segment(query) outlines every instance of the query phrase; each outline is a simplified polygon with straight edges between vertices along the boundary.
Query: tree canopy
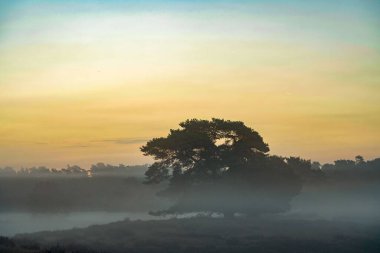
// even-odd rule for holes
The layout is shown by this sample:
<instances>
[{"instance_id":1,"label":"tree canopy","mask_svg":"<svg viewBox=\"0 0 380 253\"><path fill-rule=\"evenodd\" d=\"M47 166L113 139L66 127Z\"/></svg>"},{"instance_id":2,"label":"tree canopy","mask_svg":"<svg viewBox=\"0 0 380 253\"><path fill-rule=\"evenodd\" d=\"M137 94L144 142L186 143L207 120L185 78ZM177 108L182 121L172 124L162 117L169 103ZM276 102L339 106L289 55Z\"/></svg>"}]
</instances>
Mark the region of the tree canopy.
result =
<instances>
[{"instance_id":1,"label":"tree canopy","mask_svg":"<svg viewBox=\"0 0 380 253\"><path fill-rule=\"evenodd\" d=\"M141 149L144 155L151 156L157 161L146 171L147 181L153 183L158 183L165 179L170 178L174 181L182 177L192 181L199 180L205 180L218 177L223 173L227 171L232 171L247 164L249 160L259 156L264 156L269 150L268 144L265 143L259 133L248 127L242 122L219 119L205 120L191 119L179 124L181 128L175 130L171 129L168 137L155 138L151 140L144 146ZM170 168L173 172L170 174Z\"/></svg>"},{"instance_id":2,"label":"tree canopy","mask_svg":"<svg viewBox=\"0 0 380 253\"><path fill-rule=\"evenodd\" d=\"M144 155L153 157L155 161L148 169L145 174L147 183L158 183L168 179L170 183L167 192L182 193L177 205L177 210L186 211L195 211L209 210L227 212L248 211L254 209L276 209L272 200L276 198L276 202L283 206L283 201L278 201L278 196L286 202L300 190L300 183L297 177L288 166L284 158L269 155L269 146L264 141L260 134L240 121L233 121L213 118L212 120L191 119L181 123L179 129L171 129L167 137L155 138L149 141L141 149ZM264 208L264 201L267 206Z\"/></svg>"}]
</instances>

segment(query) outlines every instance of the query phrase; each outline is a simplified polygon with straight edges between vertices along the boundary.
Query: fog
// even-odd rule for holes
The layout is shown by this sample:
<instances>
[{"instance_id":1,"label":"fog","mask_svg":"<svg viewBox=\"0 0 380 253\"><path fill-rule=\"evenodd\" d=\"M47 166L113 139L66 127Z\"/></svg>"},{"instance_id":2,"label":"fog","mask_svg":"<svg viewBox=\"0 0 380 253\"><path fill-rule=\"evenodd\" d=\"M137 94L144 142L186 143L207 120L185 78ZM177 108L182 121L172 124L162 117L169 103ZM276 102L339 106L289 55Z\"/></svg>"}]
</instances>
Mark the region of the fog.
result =
<instances>
[{"instance_id":1,"label":"fog","mask_svg":"<svg viewBox=\"0 0 380 253\"><path fill-rule=\"evenodd\" d=\"M380 217L380 179L377 166L379 159L366 162L368 168L343 168L328 168L314 170L310 168L311 174L306 176L299 191L293 196L284 196L284 188L280 188L280 192L275 190L278 184L265 182L265 186L256 187L254 192L239 182L218 185L198 184L196 188L175 196L166 193L166 185L146 184L143 176L148 166L130 167L133 172L129 176L127 167L106 165L100 163L87 170L76 167L77 171L68 173L73 167L66 168L66 173L43 167L25 169L17 171L11 168L0 168L0 235L8 235L46 230L66 229L129 219L153 220L171 217L192 213L221 213L230 206L234 216L246 216L245 210L250 211L251 206L257 206L257 202L269 204L273 210L255 210L259 215L271 213L278 214L283 217L308 219L345 220L360 223L380 223ZM321 174L315 178L315 172ZM280 205L277 210L274 203Z\"/></svg>"},{"instance_id":2,"label":"fog","mask_svg":"<svg viewBox=\"0 0 380 253\"><path fill-rule=\"evenodd\" d=\"M331 186L322 186L318 188L312 187L307 187L297 196L292 200L289 214L301 217L318 219L347 221L359 223L380 224L380 201L379 197L380 191L380 181L363 184L354 184L350 183L346 184L342 183L333 187Z\"/></svg>"},{"instance_id":3,"label":"fog","mask_svg":"<svg viewBox=\"0 0 380 253\"><path fill-rule=\"evenodd\" d=\"M97 163L85 169L75 165L60 169L41 167L25 168L18 170L8 167L0 169L0 252L216 252L380 252L380 158L366 161L360 154L352 160L337 160L331 164L324 164L299 157L285 157L269 154L269 147L259 134L242 123L214 119L210 121L191 120L181 123L181 129L171 131L167 137L151 139L141 150L146 155L153 156L155 162L149 165L132 166Z\"/></svg>"},{"instance_id":4,"label":"fog","mask_svg":"<svg viewBox=\"0 0 380 253\"><path fill-rule=\"evenodd\" d=\"M14 212L2 212L0 215L0 234L4 236L13 236L20 233L29 233L41 231L49 231L76 228L81 228L96 224L106 224L112 222L124 220L127 217L132 220L141 219L153 219L149 214L139 213L111 212L80 212L58 213L46 213Z\"/></svg>"}]
</instances>

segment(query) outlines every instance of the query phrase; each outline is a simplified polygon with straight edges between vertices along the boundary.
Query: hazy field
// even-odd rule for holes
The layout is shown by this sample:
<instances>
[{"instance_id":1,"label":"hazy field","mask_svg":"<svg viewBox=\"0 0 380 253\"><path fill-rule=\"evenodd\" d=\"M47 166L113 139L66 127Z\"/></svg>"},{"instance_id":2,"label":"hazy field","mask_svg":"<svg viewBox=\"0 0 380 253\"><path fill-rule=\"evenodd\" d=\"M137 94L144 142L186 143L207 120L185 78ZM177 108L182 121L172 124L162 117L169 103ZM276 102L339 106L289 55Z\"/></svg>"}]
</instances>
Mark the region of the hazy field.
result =
<instances>
[{"instance_id":1,"label":"hazy field","mask_svg":"<svg viewBox=\"0 0 380 253\"><path fill-rule=\"evenodd\" d=\"M159 221L127 221L112 223L108 225L92 226L86 229L76 229L72 230L19 235L14 238L14 242L21 248L32 248L36 250L51 249L45 252L361 252L365 253L372 252L380 252L380 225L363 225L352 222L332 222L321 220L292 219L274 216L253 219L242 218L228 219L197 218L183 219L174 219Z\"/></svg>"}]
</instances>

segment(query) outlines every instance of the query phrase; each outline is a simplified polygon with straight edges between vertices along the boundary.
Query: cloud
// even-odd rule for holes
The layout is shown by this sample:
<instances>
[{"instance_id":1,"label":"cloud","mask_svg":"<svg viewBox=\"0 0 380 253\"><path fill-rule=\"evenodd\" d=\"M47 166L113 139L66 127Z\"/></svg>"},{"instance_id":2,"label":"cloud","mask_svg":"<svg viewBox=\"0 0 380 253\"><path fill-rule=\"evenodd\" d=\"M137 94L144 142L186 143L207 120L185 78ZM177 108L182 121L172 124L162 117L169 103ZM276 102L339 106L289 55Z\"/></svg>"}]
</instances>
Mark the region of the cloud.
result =
<instances>
[{"instance_id":1,"label":"cloud","mask_svg":"<svg viewBox=\"0 0 380 253\"><path fill-rule=\"evenodd\" d=\"M65 148L85 148L90 147L88 145L78 144L72 144L74 145L70 145L62 146Z\"/></svg>"},{"instance_id":2,"label":"cloud","mask_svg":"<svg viewBox=\"0 0 380 253\"><path fill-rule=\"evenodd\" d=\"M110 142L118 144L135 144L147 142L149 138L118 138L114 139L108 139L92 141L95 142Z\"/></svg>"}]
</instances>

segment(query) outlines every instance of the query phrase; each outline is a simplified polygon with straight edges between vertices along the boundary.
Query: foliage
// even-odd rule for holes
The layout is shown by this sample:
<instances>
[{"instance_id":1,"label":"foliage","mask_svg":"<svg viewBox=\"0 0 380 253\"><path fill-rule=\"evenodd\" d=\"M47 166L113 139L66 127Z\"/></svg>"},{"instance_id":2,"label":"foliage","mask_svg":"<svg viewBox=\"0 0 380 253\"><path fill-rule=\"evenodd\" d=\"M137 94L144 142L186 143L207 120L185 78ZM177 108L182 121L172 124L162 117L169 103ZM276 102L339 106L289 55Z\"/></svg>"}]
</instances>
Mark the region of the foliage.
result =
<instances>
[{"instance_id":1,"label":"foliage","mask_svg":"<svg viewBox=\"0 0 380 253\"><path fill-rule=\"evenodd\" d=\"M178 198L177 204L170 210L174 212L199 211L220 211L229 216L235 212L255 213L284 211L287 207L291 197L298 193L301 187L300 181L284 158L268 155L269 147L257 131L245 126L243 122L219 119L205 120L193 119L180 123L180 129L170 130L168 137L154 138L141 148L144 155L151 156L156 160L149 168L146 173L147 183L158 183L169 178L170 184L166 194L175 194Z\"/></svg>"},{"instance_id":2,"label":"foliage","mask_svg":"<svg viewBox=\"0 0 380 253\"><path fill-rule=\"evenodd\" d=\"M42 232L30 234L18 235L13 239L17 245L25 245L25 241L35 241L40 244L40 253L55 252L85 253L89 252L120 253L128 252L141 253L147 252L151 253L206 252L306 252L314 253L334 252L359 252L366 253L379 252L380 246L378 225L362 225L349 222L310 220L285 219L274 216L252 219L243 218L239 219L197 218L148 221L131 221L127 220L106 225L92 226L87 228L62 231Z\"/></svg>"},{"instance_id":3,"label":"foliage","mask_svg":"<svg viewBox=\"0 0 380 253\"><path fill-rule=\"evenodd\" d=\"M152 156L157 161L151 165L146 173L148 183L157 183L169 177L173 185L179 182L182 186L187 183L201 181L218 178L224 174L231 174L252 164L252 160L256 160L264 157L269 150L268 146L257 132L246 126L241 121L228 121L219 119L205 120L193 119L180 123L181 129L171 130L167 137L155 138L150 141L140 149L147 156Z\"/></svg>"}]
</instances>

